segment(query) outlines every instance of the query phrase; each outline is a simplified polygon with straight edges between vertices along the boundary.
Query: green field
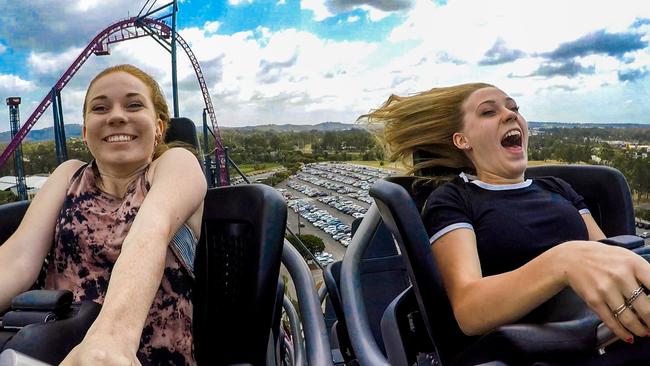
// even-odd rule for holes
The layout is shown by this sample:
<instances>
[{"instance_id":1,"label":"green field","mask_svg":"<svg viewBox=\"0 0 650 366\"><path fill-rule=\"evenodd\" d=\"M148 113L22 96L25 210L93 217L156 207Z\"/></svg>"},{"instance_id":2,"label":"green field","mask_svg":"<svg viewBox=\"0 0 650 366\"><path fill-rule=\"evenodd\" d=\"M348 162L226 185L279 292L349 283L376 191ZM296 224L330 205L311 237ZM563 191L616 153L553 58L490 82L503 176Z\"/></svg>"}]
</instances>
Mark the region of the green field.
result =
<instances>
[{"instance_id":1,"label":"green field","mask_svg":"<svg viewBox=\"0 0 650 366\"><path fill-rule=\"evenodd\" d=\"M240 169L244 174L259 173L263 173L274 168L283 166L279 163L256 163L254 164L246 164L238 165Z\"/></svg>"}]
</instances>

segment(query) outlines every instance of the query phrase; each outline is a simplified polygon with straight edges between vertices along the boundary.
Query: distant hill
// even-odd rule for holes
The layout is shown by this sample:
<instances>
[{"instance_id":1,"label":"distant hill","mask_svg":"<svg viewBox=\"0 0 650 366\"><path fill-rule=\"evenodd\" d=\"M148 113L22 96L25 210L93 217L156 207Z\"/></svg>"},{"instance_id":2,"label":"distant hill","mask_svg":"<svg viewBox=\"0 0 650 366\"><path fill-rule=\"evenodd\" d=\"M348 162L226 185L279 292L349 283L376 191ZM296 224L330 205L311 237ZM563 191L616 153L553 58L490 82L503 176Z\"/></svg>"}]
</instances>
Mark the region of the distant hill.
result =
<instances>
[{"instance_id":1,"label":"distant hill","mask_svg":"<svg viewBox=\"0 0 650 366\"><path fill-rule=\"evenodd\" d=\"M236 127L221 127L224 129L233 129L245 131L247 130L256 131L266 131L287 132L291 131L295 132L316 130L319 131L338 131L354 129L365 129L364 125L342 123L338 122L324 122L313 125L306 125L284 124L281 125L271 124L252 126Z\"/></svg>"},{"instance_id":2,"label":"distant hill","mask_svg":"<svg viewBox=\"0 0 650 366\"><path fill-rule=\"evenodd\" d=\"M324 122L313 125L297 125L289 124L277 125L271 124L255 126L233 127L219 127L223 129L233 129L245 131L276 131L274 132L305 131L317 130L320 131L337 131L353 129L363 129L363 125L352 124L348 124L337 122ZM46 141L54 139L54 130L52 126L44 129L29 131L26 141ZM65 126L66 138L77 137L81 137L82 125L78 124L68 124ZM11 133L8 131L0 133L0 143L11 141ZM202 134L202 127L197 125L197 132Z\"/></svg>"},{"instance_id":3,"label":"distant hill","mask_svg":"<svg viewBox=\"0 0 650 366\"><path fill-rule=\"evenodd\" d=\"M318 131L340 131L354 129L366 129L365 125L359 124L349 124L338 122L324 122L319 124L309 125L281 124L283 125L270 124L253 126L233 127L221 126L222 130L231 129L243 131L265 131L286 132L293 131L295 132L317 130ZM543 128L650 128L650 124L626 123L575 123L528 121L531 128L545 129ZM44 129L30 131L27 137L27 141L46 141L54 139L54 130L52 126ZM77 137L81 137L82 125L78 124L66 124L66 138ZM0 143L5 143L11 141L11 136L9 131L0 133ZM197 125L197 132L202 134L202 127Z\"/></svg>"},{"instance_id":4,"label":"distant hill","mask_svg":"<svg viewBox=\"0 0 650 366\"><path fill-rule=\"evenodd\" d=\"M52 127L42 129L30 131L27 136L26 141L45 141L54 140L54 128ZM66 124L65 128L66 138L77 137L77 138L81 137L82 125L78 124ZM11 135L10 131L0 132L0 142L9 142L11 139Z\"/></svg>"},{"instance_id":5,"label":"distant hill","mask_svg":"<svg viewBox=\"0 0 650 366\"><path fill-rule=\"evenodd\" d=\"M529 121L529 127L532 128L650 128L650 124L632 123L578 123L556 122Z\"/></svg>"}]
</instances>

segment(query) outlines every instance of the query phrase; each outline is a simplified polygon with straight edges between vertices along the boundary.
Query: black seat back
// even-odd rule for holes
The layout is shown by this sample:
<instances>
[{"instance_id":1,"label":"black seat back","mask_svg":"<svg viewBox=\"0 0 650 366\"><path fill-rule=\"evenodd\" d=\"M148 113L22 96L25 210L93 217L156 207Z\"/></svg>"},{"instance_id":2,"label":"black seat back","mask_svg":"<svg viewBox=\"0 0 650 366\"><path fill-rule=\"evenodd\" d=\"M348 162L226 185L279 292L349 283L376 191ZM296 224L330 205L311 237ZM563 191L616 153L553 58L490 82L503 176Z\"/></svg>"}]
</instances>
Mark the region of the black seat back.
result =
<instances>
[{"instance_id":1,"label":"black seat back","mask_svg":"<svg viewBox=\"0 0 650 366\"><path fill-rule=\"evenodd\" d=\"M397 252L397 248L387 227L380 223L376 229L361 261L362 289L365 298L373 300L366 303L370 326L377 345L383 346L380 323L383 312L391 301L409 285L408 275L401 257ZM340 291L340 276L341 262L337 261L327 266L324 270L323 276L329 299L338 320L337 333L340 349L345 359L349 361L355 357L348 337ZM353 221L352 228L354 233L359 225L360 219Z\"/></svg>"},{"instance_id":2,"label":"black seat back","mask_svg":"<svg viewBox=\"0 0 650 366\"><path fill-rule=\"evenodd\" d=\"M30 201L20 201L2 205L0 207L0 245L2 245L15 231L18 227L29 206Z\"/></svg>"},{"instance_id":3,"label":"black seat back","mask_svg":"<svg viewBox=\"0 0 650 366\"><path fill-rule=\"evenodd\" d=\"M197 153L200 151L200 147L195 125L191 119L182 117L171 118L165 136L165 143L180 142L190 145Z\"/></svg>"},{"instance_id":4,"label":"black seat back","mask_svg":"<svg viewBox=\"0 0 650 366\"><path fill-rule=\"evenodd\" d=\"M560 178L568 182L584 199L593 217L608 238L619 235L635 235L634 214L633 202L628 184L622 173L616 169L604 166L584 165L548 165L528 168L525 175L531 178L545 176L552 176Z\"/></svg>"},{"instance_id":5,"label":"black seat back","mask_svg":"<svg viewBox=\"0 0 650 366\"><path fill-rule=\"evenodd\" d=\"M279 193L269 186L252 184L209 189L206 196L201 237L198 246L195 264L196 282L194 297L194 330L195 354L198 363L208 365L246 363L257 365L265 364L273 319L287 211L284 200Z\"/></svg>"},{"instance_id":6,"label":"black seat back","mask_svg":"<svg viewBox=\"0 0 650 366\"><path fill-rule=\"evenodd\" d=\"M443 360L451 358L457 351L462 334L457 325L445 293L437 266L431 253L427 234L414 201L406 189L416 177L411 180L401 177L398 184L390 182L386 179L377 181L370 189L370 194L374 199L383 221L395 238L398 244L405 261L407 270L431 341L437 346L439 355Z\"/></svg>"}]
</instances>

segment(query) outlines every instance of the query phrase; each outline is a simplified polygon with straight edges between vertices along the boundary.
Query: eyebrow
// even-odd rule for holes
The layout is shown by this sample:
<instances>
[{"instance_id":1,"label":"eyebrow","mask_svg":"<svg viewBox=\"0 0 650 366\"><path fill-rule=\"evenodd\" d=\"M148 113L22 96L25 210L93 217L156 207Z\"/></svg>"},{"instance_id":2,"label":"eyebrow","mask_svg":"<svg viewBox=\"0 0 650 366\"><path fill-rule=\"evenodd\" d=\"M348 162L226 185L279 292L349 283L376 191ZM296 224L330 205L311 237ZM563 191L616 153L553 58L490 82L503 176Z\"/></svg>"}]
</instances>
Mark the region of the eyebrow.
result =
<instances>
[{"instance_id":1,"label":"eyebrow","mask_svg":"<svg viewBox=\"0 0 650 366\"><path fill-rule=\"evenodd\" d=\"M143 95L139 93L135 92L130 92L132 93L127 93L126 96L127 98L136 97L142 97ZM90 102L97 100L105 100L109 98L105 95L100 95L91 99Z\"/></svg>"},{"instance_id":2,"label":"eyebrow","mask_svg":"<svg viewBox=\"0 0 650 366\"><path fill-rule=\"evenodd\" d=\"M494 100L487 100L482 102L477 105L477 109L483 104L487 103L491 104L495 104L498 103ZM508 101L513 102L516 104L516 102L513 98L509 97L505 98L505 100L507 103Z\"/></svg>"}]
</instances>

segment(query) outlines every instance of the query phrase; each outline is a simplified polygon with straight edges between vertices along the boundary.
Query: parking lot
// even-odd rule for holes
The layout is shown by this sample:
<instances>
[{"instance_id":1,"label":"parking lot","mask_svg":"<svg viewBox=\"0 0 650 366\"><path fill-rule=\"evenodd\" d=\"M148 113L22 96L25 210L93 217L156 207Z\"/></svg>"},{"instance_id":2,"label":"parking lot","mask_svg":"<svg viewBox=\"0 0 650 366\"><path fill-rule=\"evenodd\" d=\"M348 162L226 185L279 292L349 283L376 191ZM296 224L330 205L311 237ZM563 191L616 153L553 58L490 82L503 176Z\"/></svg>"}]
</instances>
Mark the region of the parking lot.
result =
<instances>
[{"instance_id":1,"label":"parking lot","mask_svg":"<svg viewBox=\"0 0 650 366\"><path fill-rule=\"evenodd\" d=\"M310 234L320 237L325 243L325 251L332 254L332 258L322 257L321 265L342 258L351 239L351 224L354 219L363 217L372 200L368 195L368 189L378 179L393 174L391 170L374 168L342 163L316 163L306 165L297 173L276 186L284 195L288 205L288 226L295 233Z\"/></svg>"}]
</instances>

